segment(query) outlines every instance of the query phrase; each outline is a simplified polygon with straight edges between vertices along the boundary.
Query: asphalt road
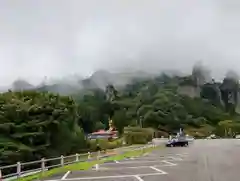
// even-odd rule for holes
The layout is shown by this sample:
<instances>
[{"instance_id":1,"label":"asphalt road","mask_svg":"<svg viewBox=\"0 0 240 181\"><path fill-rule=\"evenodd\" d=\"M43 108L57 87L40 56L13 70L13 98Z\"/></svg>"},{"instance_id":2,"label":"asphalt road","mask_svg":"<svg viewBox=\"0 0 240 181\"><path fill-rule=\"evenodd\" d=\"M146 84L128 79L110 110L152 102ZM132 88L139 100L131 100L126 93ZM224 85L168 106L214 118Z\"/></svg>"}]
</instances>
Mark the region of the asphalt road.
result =
<instances>
[{"instance_id":1,"label":"asphalt road","mask_svg":"<svg viewBox=\"0 0 240 181\"><path fill-rule=\"evenodd\" d=\"M101 165L97 171L94 169L86 171L77 171L70 173L65 173L65 175L58 175L49 179L50 180L54 180L79 181L83 180L88 181L147 181L220 181L240 181L240 140L223 139L221 140L195 140L195 142L188 147L165 148L154 152L143 157L135 158L118 162L108 163Z\"/></svg>"}]
</instances>

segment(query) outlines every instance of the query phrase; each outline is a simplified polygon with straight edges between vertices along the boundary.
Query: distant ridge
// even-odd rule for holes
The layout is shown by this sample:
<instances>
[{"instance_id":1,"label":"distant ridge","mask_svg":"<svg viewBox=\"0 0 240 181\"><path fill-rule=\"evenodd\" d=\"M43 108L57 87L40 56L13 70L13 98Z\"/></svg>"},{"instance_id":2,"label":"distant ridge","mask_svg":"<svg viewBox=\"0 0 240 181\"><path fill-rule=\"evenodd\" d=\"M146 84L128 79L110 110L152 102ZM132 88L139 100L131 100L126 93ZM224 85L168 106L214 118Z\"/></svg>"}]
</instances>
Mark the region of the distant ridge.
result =
<instances>
[{"instance_id":1,"label":"distant ridge","mask_svg":"<svg viewBox=\"0 0 240 181\"><path fill-rule=\"evenodd\" d=\"M118 88L118 87L122 87L136 79L141 79L152 78L160 74L162 72L156 73L151 73L144 71L139 70L133 71L111 72L104 70L97 70L92 75L87 78L83 78L82 76L75 74L57 79L46 80L46 76L42 83L38 85L33 85L25 80L21 79L15 80L9 88L2 88L2 93L10 89L14 91L28 90L47 91L55 93L64 94L64 95L73 94L84 89L93 89L97 88L104 89L109 84L111 84ZM173 70L168 70L164 72L168 75L182 75L178 72Z\"/></svg>"}]
</instances>

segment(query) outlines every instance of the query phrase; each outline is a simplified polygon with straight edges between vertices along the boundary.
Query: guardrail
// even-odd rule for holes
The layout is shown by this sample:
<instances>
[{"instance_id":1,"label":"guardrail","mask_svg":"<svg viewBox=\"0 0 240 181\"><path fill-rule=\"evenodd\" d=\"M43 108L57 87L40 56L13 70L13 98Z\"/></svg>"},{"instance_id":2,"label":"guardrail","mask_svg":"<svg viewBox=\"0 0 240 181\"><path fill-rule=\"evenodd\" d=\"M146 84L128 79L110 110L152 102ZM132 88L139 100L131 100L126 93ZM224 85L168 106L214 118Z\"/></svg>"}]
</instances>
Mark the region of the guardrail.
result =
<instances>
[{"instance_id":1,"label":"guardrail","mask_svg":"<svg viewBox=\"0 0 240 181\"><path fill-rule=\"evenodd\" d=\"M146 145L141 147L133 148L129 147L109 150L105 151L93 152L91 153L89 152L85 154L79 154L77 153L73 155L56 157L57 158L49 158L47 159L43 158L40 160L28 162L20 163L22 162L16 162L18 163L12 165L2 166L0 168L0 181L1 179L5 181L16 179L27 176L46 171L47 170L54 169L52 168L62 167L66 165L79 162L92 161L111 156L125 153L126 152L134 150L138 150L143 149L149 147L155 147L155 144L149 144L151 145ZM11 172L8 171L10 170Z\"/></svg>"}]
</instances>

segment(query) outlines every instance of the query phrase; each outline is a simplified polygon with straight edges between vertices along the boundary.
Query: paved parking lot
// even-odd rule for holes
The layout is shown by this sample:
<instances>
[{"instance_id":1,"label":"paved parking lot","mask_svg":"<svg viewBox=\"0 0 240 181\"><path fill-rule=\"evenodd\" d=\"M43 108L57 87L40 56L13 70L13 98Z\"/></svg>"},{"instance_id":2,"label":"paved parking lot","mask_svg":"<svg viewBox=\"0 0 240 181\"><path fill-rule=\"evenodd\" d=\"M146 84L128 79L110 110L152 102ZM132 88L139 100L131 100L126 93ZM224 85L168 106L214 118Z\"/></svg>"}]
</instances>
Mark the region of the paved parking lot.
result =
<instances>
[{"instance_id":1,"label":"paved parking lot","mask_svg":"<svg viewBox=\"0 0 240 181\"><path fill-rule=\"evenodd\" d=\"M97 170L94 168L87 171L77 171L65 173L64 175L59 175L48 180L58 181L56 180L79 181L83 180L88 181L147 181L224 181L229 180L234 181L239 181L240 155L239 157L240 149L240 140L198 140L188 147L170 148L166 148L154 151L154 152L141 157L124 160L116 162L101 164Z\"/></svg>"},{"instance_id":2,"label":"paved parking lot","mask_svg":"<svg viewBox=\"0 0 240 181\"><path fill-rule=\"evenodd\" d=\"M144 156L135 158L130 158L125 160L119 161L115 161L107 163L101 164L98 169L94 168L92 170L84 171L77 171L65 173L64 175L60 175L53 177L48 180L84 180L88 181L93 180L97 180L108 181L113 180L119 181L123 180L125 181L138 180L142 181L144 176L146 181L148 176L156 176L157 178L164 175L168 174L164 169L164 168L177 166L179 164L178 162L182 161L187 158L188 154L182 151L186 150L187 152L187 148L181 148L176 154L174 150L167 151L166 153L164 149L154 151L153 153L145 154Z\"/></svg>"}]
</instances>

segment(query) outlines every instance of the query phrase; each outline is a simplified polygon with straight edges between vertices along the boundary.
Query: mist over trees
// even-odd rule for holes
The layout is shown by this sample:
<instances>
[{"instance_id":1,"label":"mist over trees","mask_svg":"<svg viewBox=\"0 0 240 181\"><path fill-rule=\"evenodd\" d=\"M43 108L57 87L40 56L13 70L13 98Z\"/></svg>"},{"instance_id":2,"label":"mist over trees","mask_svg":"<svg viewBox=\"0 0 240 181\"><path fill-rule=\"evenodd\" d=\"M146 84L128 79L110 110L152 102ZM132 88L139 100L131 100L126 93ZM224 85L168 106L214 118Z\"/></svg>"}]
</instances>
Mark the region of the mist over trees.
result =
<instances>
[{"instance_id":1,"label":"mist over trees","mask_svg":"<svg viewBox=\"0 0 240 181\"><path fill-rule=\"evenodd\" d=\"M156 136L168 136L168 134L173 133L181 127L188 133L196 137L203 137L213 133L223 136L233 136L240 132L240 116L237 110L238 106L239 92L238 74L230 70L222 82L216 82L210 77L210 72L201 65L197 64L193 67L191 75L184 76L174 75L168 75L164 73L154 77L137 78L133 79L124 86L118 87L113 84L109 84L103 89L96 87L88 87L67 96L60 95L52 92L49 88L15 91L10 91L0 94L0 155L1 165L15 163L20 160L25 161L39 159L43 157L52 157L90 150L89 141L85 137L86 134L101 129L109 129L108 121L112 119L120 135L124 137L124 127L130 126L134 126L147 128L150 127L156 131ZM190 89L197 92L193 97L188 95ZM179 91L182 87L184 91Z\"/></svg>"}]
</instances>

